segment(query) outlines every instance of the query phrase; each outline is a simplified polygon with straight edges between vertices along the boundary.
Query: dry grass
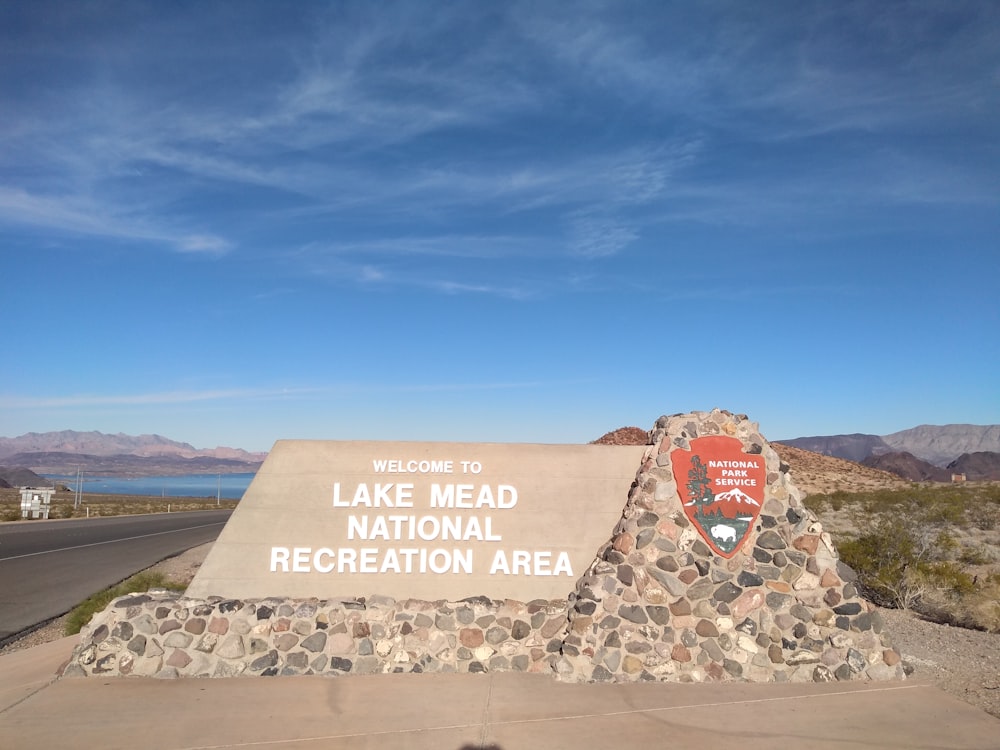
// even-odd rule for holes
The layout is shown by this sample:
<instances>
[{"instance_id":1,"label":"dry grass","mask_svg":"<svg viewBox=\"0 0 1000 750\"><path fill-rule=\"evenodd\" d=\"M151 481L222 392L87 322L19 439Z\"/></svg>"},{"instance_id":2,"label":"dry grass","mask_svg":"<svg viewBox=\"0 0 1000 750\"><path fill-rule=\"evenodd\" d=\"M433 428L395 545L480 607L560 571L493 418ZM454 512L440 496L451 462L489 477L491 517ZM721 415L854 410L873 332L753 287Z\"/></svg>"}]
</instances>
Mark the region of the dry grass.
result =
<instances>
[{"instance_id":1,"label":"dry grass","mask_svg":"<svg viewBox=\"0 0 1000 750\"><path fill-rule=\"evenodd\" d=\"M215 497L196 498L184 497L162 497L85 493L80 507L73 508L74 493L61 491L54 494L49 518L56 519L96 517L171 512L235 508L239 501L223 499L217 506ZM12 521L21 520L19 489L0 488L0 521Z\"/></svg>"}]
</instances>

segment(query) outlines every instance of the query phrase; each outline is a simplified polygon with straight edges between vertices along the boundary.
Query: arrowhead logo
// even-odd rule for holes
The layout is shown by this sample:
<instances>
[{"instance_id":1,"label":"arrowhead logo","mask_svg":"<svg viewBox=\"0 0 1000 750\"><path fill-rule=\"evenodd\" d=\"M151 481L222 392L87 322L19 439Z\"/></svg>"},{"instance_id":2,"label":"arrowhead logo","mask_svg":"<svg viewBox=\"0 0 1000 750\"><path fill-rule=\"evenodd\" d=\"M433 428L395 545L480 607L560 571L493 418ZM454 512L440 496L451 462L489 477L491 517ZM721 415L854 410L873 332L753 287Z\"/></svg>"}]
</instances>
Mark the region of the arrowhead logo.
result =
<instances>
[{"instance_id":1,"label":"arrowhead logo","mask_svg":"<svg viewBox=\"0 0 1000 750\"><path fill-rule=\"evenodd\" d=\"M709 436L690 440L690 450L675 448L671 451L672 468L684 512L711 548L724 558L732 557L747 537L761 511L766 481L766 466L762 455L745 453L738 439L725 436Z\"/></svg>"}]
</instances>

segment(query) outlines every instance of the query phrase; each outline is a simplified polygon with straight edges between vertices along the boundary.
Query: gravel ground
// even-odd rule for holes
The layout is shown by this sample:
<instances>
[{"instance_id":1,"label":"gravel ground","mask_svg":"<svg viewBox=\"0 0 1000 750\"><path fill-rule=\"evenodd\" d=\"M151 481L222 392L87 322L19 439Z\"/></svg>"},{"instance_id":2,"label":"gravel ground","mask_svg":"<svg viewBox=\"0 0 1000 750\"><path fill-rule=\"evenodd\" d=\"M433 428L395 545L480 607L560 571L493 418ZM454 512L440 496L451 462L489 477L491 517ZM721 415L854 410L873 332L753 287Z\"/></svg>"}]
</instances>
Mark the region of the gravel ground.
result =
<instances>
[{"instance_id":1,"label":"gravel ground","mask_svg":"<svg viewBox=\"0 0 1000 750\"><path fill-rule=\"evenodd\" d=\"M882 614L895 646L913 670L912 678L930 681L943 691L1000 719L1000 634L980 632L928 622L908 612L882 609ZM164 561L151 568L178 582L189 582L211 548L211 544L206 544ZM0 650L0 654L42 644L62 637L65 617L60 617Z\"/></svg>"},{"instance_id":2,"label":"gravel ground","mask_svg":"<svg viewBox=\"0 0 1000 750\"><path fill-rule=\"evenodd\" d=\"M977 631L929 622L909 612L881 609L894 645L913 670L912 678L930 681L943 691L1000 719L1000 634Z\"/></svg>"}]
</instances>

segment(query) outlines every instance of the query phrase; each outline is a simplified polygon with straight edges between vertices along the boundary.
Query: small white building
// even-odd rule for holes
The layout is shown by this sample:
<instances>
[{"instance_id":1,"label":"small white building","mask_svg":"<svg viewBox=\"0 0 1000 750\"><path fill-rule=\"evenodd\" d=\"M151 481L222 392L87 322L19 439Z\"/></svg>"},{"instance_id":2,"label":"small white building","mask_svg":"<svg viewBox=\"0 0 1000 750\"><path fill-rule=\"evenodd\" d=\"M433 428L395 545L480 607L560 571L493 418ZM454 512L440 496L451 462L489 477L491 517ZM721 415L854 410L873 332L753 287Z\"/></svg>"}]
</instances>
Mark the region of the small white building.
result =
<instances>
[{"instance_id":1,"label":"small white building","mask_svg":"<svg viewBox=\"0 0 1000 750\"><path fill-rule=\"evenodd\" d=\"M20 489L22 518L29 519L48 519L50 510L52 497L55 492L55 488L43 488L21 487Z\"/></svg>"}]
</instances>

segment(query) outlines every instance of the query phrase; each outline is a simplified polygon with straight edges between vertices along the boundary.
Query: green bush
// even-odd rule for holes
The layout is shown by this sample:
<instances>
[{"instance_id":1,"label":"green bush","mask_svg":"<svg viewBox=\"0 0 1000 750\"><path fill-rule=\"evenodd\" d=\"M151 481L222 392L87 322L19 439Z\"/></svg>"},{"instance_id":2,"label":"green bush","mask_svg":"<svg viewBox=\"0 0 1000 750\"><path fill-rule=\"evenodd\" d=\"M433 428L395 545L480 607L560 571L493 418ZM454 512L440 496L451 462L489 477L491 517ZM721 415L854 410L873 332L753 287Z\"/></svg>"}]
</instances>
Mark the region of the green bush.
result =
<instances>
[{"instance_id":1,"label":"green bush","mask_svg":"<svg viewBox=\"0 0 1000 750\"><path fill-rule=\"evenodd\" d=\"M858 573L859 583L869 599L882 606L908 609L918 608L929 594L961 595L973 592L974 579L949 557L964 554L954 535L947 530L938 529L911 513L896 514L887 513L869 518L862 527L864 531L856 538L839 544L840 558Z\"/></svg>"},{"instance_id":2,"label":"green bush","mask_svg":"<svg viewBox=\"0 0 1000 750\"><path fill-rule=\"evenodd\" d=\"M858 573L858 583L868 599L881 606L908 609L919 601L922 590L917 574L922 561L922 546L910 527L902 518L876 517L867 530L855 539L843 542L839 546L840 559Z\"/></svg>"}]
</instances>

